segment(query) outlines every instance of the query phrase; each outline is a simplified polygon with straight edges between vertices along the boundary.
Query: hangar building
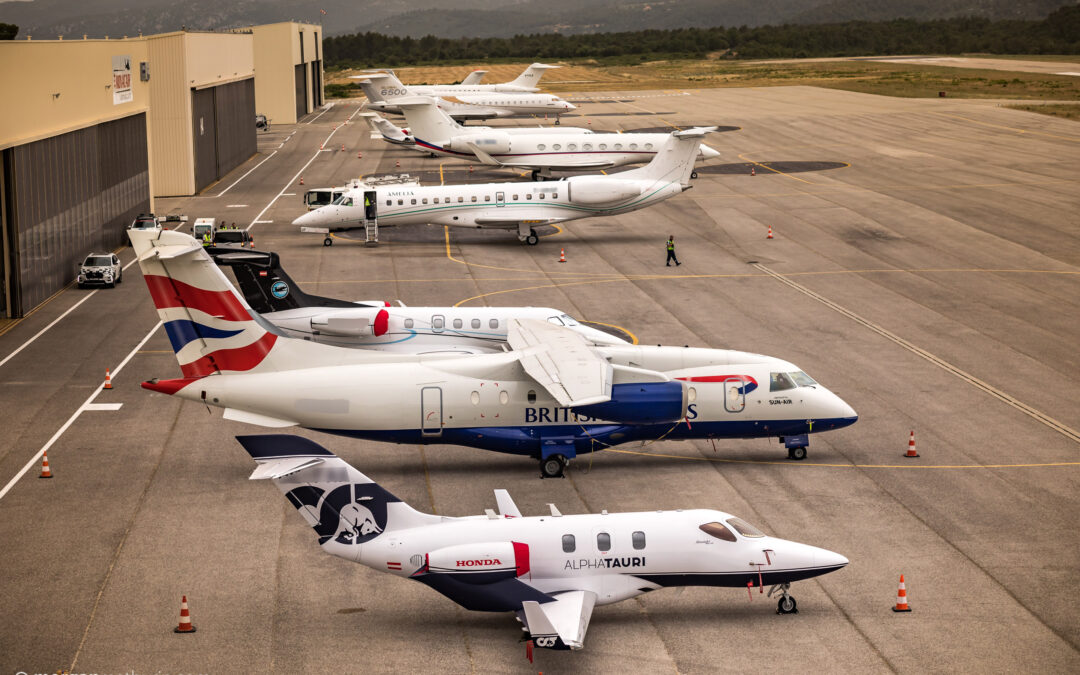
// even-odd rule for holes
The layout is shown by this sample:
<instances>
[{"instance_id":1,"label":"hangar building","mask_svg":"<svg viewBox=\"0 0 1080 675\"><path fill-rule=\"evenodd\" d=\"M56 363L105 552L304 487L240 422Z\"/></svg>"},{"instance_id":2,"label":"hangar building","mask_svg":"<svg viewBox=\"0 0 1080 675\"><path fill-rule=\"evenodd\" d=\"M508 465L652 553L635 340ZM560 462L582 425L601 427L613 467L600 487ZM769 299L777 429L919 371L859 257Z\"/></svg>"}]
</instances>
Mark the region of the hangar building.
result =
<instances>
[{"instance_id":1,"label":"hangar building","mask_svg":"<svg viewBox=\"0 0 1080 675\"><path fill-rule=\"evenodd\" d=\"M0 88L9 93L0 100L0 318L19 318L73 282L77 263L88 253L111 251L127 243L124 231L136 215L153 211L153 196L193 195L211 185L256 153L255 112L259 77L269 85L258 99L271 111L284 105L294 120L301 107L305 113L322 104L321 26L289 23L218 33L184 31L125 39L37 40L0 41Z\"/></svg>"}]
</instances>

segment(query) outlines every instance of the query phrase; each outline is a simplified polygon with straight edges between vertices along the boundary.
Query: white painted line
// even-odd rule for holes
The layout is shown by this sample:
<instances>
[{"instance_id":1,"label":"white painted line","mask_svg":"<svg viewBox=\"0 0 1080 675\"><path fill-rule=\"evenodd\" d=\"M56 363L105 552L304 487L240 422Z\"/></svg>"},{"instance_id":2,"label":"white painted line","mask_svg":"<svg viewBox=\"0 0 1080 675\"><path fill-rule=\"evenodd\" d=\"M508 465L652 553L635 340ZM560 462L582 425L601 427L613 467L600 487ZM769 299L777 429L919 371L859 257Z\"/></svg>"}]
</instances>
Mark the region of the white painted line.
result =
<instances>
[{"instance_id":1,"label":"white painted line","mask_svg":"<svg viewBox=\"0 0 1080 675\"><path fill-rule=\"evenodd\" d=\"M307 122L307 124L311 124L320 117L328 111L334 106L334 103L329 103L325 105L325 109L315 117Z\"/></svg>"},{"instance_id":2,"label":"white painted line","mask_svg":"<svg viewBox=\"0 0 1080 675\"><path fill-rule=\"evenodd\" d=\"M83 409L87 411L115 411L121 409L123 403L90 403L85 405Z\"/></svg>"},{"instance_id":3,"label":"white painted line","mask_svg":"<svg viewBox=\"0 0 1080 675\"><path fill-rule=\"evenodd\" d=\"M302 174L323 151L321 150L315 152L309 160L305 164L290 180L282 189L264 208L253 220L245 230L249 230L254 226L279 198L285 194L285 190L292 188L296 183ZM322 145L325 146L339 129L344 128L344 125L339 125L328 134ZM347 119L351 121L362 109L358 107L356 111Z\"/></svg>"},{"instance_id":4,"label":"white painted line","mask_svg":"<svg viewBox=\"0 0 1080 675\"><path fill-rule=\"evenodd\" d=\"M64 424L49 440L5 486L0 491L0 500L4 497L11 488L39 461L42 456L65 432L102 391L105 382L101 382L81 406L74 412ZM114 381L122 370L130 360L145 344L150 338L163 324L160 320L116 368L111 370L111 377Z\"/></svg>"},{"instance_id":5,"label":"white painted line","mask_svg":"<svg viewBox=\"0 0 1080 675\"><path fill-rule=\"evenodd\" d=\"M256 219L255 224L270 224L274 222L273 220L257 220Z\"/></svg>"},{"instance_id":6,"label":"white painted line","mask_svg":"<svg viewBox=\"0 0 1080 675\"><path fill-rule=\"evenodd\" d=\"M260 166L276 154L278 150L274 150L270 155L265 158L239 178L232 184L216 195L218 197L222 196Z\"/></svg>"},{"instance_id":7,"label":"white painted line","mask_svg":"<svg viewBox=\"0 0 1080 675\"><path fill-rule=\"evenodd\" d=\"M228 208L245 208L249 206L246 204L230 204L225 207Z\"/></svg>"},{"instance_id":8,"label":"white painted line","mask_svg":"<svg viewBox=\"0 0 1080 675\"><path fill-rule=\"evenodd\" d=\"M283 193L282 197L283 196L296 196L296 193Z\"/></svg>"}]
</instances>

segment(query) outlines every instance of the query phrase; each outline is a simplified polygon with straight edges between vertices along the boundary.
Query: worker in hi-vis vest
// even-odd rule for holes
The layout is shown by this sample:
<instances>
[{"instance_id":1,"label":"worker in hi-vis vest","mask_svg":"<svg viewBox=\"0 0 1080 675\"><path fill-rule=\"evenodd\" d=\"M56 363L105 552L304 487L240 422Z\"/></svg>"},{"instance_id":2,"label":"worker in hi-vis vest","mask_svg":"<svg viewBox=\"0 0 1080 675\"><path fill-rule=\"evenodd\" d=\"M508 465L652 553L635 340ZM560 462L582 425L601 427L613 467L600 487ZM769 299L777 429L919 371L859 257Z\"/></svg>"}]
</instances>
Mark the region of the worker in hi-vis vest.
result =
<instances>
[{"instance_id":1,"label":"worker in hi-vis vest","mask_svg":"<svg viewBox=\"0 0 1080 675\"><path fill-rule=\"evenodd\" d=\"M674 235L670 235L666 243L667 255L667 259L666 266L669 266L673 260L677 266L682 264L677 259L675 252Z\"/></svg>"}]
</instances>

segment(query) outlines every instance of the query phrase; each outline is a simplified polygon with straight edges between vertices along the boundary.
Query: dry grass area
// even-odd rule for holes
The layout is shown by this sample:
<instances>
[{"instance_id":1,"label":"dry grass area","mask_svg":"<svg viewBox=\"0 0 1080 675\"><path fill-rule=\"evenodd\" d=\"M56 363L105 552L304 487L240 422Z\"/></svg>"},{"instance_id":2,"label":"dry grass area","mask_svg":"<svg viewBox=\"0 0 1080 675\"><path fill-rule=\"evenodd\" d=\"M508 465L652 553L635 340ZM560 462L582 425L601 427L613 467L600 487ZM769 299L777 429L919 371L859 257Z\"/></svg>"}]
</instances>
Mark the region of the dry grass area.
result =
<instances>
[{"instance_id":1,"label":"dry grass area","mask_svg":"<svg viewBox=\"0 0 1080 675\"><path fill-rule=\"evenodd\" d=\"M1051 100L1080 100L1080 77L912 64L856 61L805 62L796 60L783 62L748 62L713 60L648 61L637 65L603 65L593 62L560 63L561 69L549 72L542 81L544 90L555 92L614 90L654 90L661 89L806 85L901 97L937 97L943 90L948 97L973 98ZM485 84L513 80L526 67L526 63L402 68L395 71L405 84L458 82L474 69L486 69ZM344 70L328 72L328 83L348 83L347 77L358 71Z\"/></svg>"}]
</instances>

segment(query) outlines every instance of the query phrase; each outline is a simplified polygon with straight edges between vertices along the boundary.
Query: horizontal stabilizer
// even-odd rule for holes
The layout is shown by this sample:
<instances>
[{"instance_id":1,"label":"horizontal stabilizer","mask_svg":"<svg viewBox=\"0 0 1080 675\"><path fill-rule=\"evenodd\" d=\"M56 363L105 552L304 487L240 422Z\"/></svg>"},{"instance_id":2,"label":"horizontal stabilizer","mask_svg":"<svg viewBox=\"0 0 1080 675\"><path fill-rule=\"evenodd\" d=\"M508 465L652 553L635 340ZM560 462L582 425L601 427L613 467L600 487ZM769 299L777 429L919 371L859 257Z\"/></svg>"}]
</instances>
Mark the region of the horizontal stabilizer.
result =
<instances>
[{"instance_id":1,"label":"horizontal stabilizer","mask_svg":"<svg viewBox=\"0 0 1080 675\"><path fill-rule=\"evenodd\" d=\"M247 452L256 460L304 457L318 457L331 458L336 456L325 448L311 440L298 436L283 434L266 434L264 435L245 435L236 437Z\"/></svg>"},{"instance_id":2,"label":"horizontal stabilizer","mask_svg":"<svg viewBox=\"0 0 1080 675\"><path fill-rule=\"evenodd\" d=\"M158 246L154 246L143 253L138 259L142 261L153 258L164 259L174 259L187 254L195 252L201 249L203 245L192 239L193 243Z\"/></svg>"},{"instance_id":3,"label":"horizontal stabilizer","mask_svg":"<svg viewBox=\"0 0 1080 675\"><path fill-rule=\"evenodd\" d=\"M277 479L304 469L323 463L323 458L307 457L292 457L265 461L261 461L249 478L250 480L271 479Z\"/></svg>"}]
</instances>

